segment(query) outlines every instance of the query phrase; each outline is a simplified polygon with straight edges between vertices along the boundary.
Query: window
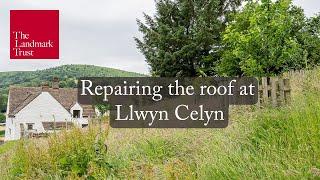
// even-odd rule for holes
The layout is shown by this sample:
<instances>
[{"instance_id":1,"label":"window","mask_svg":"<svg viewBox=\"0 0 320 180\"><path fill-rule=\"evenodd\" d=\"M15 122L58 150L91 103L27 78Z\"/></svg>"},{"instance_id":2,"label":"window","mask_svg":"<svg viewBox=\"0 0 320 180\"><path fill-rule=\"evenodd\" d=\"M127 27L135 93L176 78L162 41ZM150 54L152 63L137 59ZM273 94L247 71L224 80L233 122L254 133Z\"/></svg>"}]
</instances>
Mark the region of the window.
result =
<instances>
[{"instance_id":1,"label":"window","mask_svg":"<svg viewBox=\"0 0 320 180\"><path fill-rule=\"evenodd\" d=\"M27 130L33 130L34 128L33 129L34 125L33 123L27 123Z\"/></svg>"},{"instance_id":2,"label":"window","mask_svg":"<svg viewBox=\"0 0 320 180\"><path fill-rule=\"evenodd\" d=\"M73 110L73 118L80 118L80 110Z\"/></svg>"}]
</instances>

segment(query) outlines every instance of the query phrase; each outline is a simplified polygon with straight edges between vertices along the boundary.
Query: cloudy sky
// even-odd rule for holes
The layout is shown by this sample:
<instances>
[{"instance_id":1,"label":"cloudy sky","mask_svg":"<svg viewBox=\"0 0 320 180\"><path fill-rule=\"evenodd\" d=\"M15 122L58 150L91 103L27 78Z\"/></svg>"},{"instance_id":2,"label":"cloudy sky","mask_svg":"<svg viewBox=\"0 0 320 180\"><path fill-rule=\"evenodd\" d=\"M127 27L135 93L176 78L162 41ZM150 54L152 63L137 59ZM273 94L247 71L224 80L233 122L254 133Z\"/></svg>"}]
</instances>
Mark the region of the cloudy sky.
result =
<instances>
[{"instance_id":1,"label":"cloudy sky","mask_svg":"<svg viewBox=\"0 0 320 180\"><path fill-rule=\"evenodd\" d=\"M90 64L115 68L143 73L148 73L148 67L142 55L136 48L133 37L140 35L137 29L136 18L142 18L142 12L149 14L153 14L155 10L153 0L79 0L0 0L0 71L22 71L41 69L66 64ZM10 60L9 55L9 10L14 10L16 9L56 9L60 10L60 59L55 61L41 60ZM320 7L319 0L294 0L295 4L302 6L309 17L315 13L320 11Z\"/></svg>"}]
</instances>

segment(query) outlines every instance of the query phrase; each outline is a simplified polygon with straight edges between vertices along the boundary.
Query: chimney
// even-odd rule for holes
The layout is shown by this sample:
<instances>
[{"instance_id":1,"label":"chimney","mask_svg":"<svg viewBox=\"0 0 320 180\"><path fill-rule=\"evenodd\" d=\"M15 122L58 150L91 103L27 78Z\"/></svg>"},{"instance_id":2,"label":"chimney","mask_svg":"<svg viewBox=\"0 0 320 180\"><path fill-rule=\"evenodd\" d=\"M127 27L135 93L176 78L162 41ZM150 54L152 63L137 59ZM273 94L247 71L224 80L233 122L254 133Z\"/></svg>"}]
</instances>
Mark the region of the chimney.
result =
<instances>
[{"instance_id":1,"label":"chimney","mask_svg":"<svg viewBox=\"0 0 320 180\"><path fill-rule=\"evenodd\" d=\"M46 92L47 91L49 90L49 84L47 83L42 83L41 85L42 91Z\"/></svg>"},{"instance_id":2,"label":"chimney","mask_svg":"<svg viewBox=\"0 0 320 180\"><path fill-rule=\"evenodd\" d=\"M59 89L59 78L58 77L54 77L52 83L52 88L55 89Z\"/></svg>"}]
</instances>

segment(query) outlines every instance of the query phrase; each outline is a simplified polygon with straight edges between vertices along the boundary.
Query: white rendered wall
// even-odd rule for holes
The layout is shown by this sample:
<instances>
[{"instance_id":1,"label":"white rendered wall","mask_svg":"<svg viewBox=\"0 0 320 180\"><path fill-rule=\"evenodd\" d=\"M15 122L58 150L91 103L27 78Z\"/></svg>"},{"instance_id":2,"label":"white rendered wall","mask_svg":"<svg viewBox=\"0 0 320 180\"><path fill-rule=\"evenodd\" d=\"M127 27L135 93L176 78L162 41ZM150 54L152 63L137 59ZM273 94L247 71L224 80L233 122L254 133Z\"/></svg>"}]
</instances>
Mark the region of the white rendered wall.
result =
<instances>
[{"instance_id":1,"label":"white rendered wall","mask_svg":"<svg viewBox=\"0 0 320 180\"><path fill-rule=\"evenodd\" d=\"M71 115L62 105L47 92L43 92L31 102L19 112L15 116L15 118L11 118L7 118L6 131L6 135L5 140L13 140L20 139L20 123L24 123L25 129L27 128L26 123L34 123L33 129L37 130L38 134L39 133L45 132L43 128L42 122L52 122L54 121L59 122L72 121ZM11 135L7 134L7 130L8 132L11 127ZM10 123L12 119L13 124Z\"/></svg>"}]
</instances>

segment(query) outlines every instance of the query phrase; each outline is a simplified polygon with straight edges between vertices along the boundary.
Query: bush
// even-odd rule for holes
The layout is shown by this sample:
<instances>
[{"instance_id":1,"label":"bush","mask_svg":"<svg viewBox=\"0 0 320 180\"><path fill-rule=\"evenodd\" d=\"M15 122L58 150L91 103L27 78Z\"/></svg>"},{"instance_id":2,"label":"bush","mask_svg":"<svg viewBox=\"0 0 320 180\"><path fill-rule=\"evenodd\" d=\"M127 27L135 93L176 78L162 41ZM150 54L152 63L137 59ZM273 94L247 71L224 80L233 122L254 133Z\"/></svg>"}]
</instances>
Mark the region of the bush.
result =
<instances>
[{"instance_id":1,"label":"bush","mask_svg":"<svg viewBox=\"0 0 320 180\"><path fill-rule=\"evenodd\" d=\"M5 123L6 120L6 116L4 114L0 113L0 123Z\"/></svg>"}]
</instances>

